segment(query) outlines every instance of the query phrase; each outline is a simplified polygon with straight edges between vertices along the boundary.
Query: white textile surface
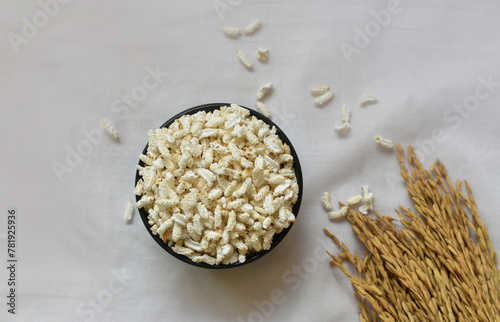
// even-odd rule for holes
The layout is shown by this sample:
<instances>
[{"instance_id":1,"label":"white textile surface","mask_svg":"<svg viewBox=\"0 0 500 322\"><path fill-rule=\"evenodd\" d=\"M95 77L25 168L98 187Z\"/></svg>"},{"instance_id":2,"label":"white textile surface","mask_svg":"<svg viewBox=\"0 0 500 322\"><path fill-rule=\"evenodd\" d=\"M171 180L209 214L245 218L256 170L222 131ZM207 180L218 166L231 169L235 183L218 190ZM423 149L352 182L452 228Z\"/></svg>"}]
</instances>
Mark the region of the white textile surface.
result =
<instances>
[{"instance_id":1,"label":"white textile surface","mask_svg":"<svg viewBox=\"0 0 500 322\"><path fill-rule=\"evenodd\" d=\"M367 183L375 194L375 211L391 216L398 205L412 206L399 172L395 150L383 150L374 141L377 134L406 146L412 144L426 167L438 157L446 165L453 180L466 178L472 187L482 219L489 229L493 245L500 251L499 185L500 151L500 4L495 0L464 1L413 1L409 0L343 1L216 0L192 1L1 0L0 7L0 149L2 157L0 172L0 266L7 267L7 210L17 208L16 315L7 312L9 270L0 268L0 321L358 321L358 307L350 283L340 270L330 267L325 251L339 251L321 230L326 227L353 250L362 250L347 221L331 222L319 202L323 191L331 192L332 202L344 201ZM133 200L135 166L147 140L147 132L188 107L215 102L234 102L254 109L258 87L272 81L275 89L263 100L298 152L304 176L303 201L296 222L284 241L263 259L231 270L207 270L188 265L167 254L149 235L137 213L129 226L122 221L127 200ZM242 28L259 17L263 25L254 35L230 39L220 29L226 25ZM335 97L322 107L315 106L309 88L322 83L331 86ZM341 122L341 105L352 107L351 129L341 136L332 129ZM121 136L118 143L99 129L99 122L109 118ZM237 49L245 51L255 66L250 72L236 58ZM358 98L371 92L379 103L360 108ZM258 62L255 54L260 47L270 49L267 63Z\"/></svg>"}]
</instances>

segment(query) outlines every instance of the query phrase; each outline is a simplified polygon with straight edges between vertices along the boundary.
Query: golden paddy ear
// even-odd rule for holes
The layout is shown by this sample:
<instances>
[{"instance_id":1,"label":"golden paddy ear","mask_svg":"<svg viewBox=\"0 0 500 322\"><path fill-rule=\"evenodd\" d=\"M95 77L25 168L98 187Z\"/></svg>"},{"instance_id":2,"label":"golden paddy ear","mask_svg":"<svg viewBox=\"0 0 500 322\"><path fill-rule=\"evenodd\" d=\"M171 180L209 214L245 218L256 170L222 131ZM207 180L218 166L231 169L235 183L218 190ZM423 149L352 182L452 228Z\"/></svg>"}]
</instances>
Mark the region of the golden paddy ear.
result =
<instances>
[{"instance_id":1,"label":"golden paddy ear","mask_svg":"<svg viewBox=\"0 0 500 322\"><path fill-rule=\"evenodd\" d=\"M425 170L410 145L408 151L409 170L406 166L401 145L397 144L398 156L402 175L417 212L403 207L396 211L400 218L400 225L395 225L396 219L376 213L376 218L362 215L361 208L373 201L373 196L367 185L362 187L364 204L356 213L350 209L347 218L358 238L368 250L362 259L357 253L353 253L330 232L324 228L325 234L333 239L342 252L335 255L328 253L332 258L331 264L339 268L351 281L360 308L359 317L363 321L388 320L409 320L422 321L454 319L471 321L500 315L500 300L498 296L484 296L484 294L499 294L497 258L488 235L486 226L481 222L470 187L466 185L468 197L461 191L460 180L454 190L445 168L438 160L431 167L431 171ZM343 263L346 259L356 268L357 274L352 274ZM472 213L473 221L468 218L468 212Z\"/></svg>"}]
</instances>

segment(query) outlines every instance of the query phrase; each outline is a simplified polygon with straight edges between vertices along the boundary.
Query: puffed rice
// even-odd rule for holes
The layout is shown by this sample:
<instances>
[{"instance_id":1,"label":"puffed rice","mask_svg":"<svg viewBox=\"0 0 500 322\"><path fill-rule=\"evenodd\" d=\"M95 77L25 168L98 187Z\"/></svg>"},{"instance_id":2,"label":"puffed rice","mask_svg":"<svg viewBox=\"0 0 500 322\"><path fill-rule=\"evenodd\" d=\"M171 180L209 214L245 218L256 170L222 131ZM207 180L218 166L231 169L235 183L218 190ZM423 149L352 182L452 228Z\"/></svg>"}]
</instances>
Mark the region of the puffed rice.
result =
<instances>
[{"instance_id":1,"label":"puffed rice","mask_svg":"<svg viewBox=\"0 0 500 322\"><path fill-rule=\"evenodd\" d=\"M101 125L107 134L108 134L114 139L118 141L119 140L119 136L115 128L106 120L102 120L101 123Z\"/></svg>"},{"instance_id":2,"label":"puffed rice","mask_svg":"<svg viewBox=\"0 0 500 322\"><path fill-rule=\"evenodd\" d=\"M336 125L334 126L334 130L341 133L346 131L346 130L350 128L350 124L348 123L343 123L340 125Z\"/></svg>"},{"instance_id":3,"label":"puffed rice","mask_svg":"<svg viewBox=\"0 0 500 322\"><path fill-rule=\"evenodd\" d=\"M261 19L256 19L249 23L244 29L244 34L248 36L252 34L260 28L262 23Z\"/></svg>"},{"instance_id":4,"label":"puffed rice","mask_svg":"<svg viewBox=\"0 0 500 322\"><path fill-rule=\"evenodd\" d=\"M235 104L208 113L200 112L173 123L170 127L157 129L148 135L149 141L147 153L141 156L144 166L137 167L142 177L138 182L134 193L141 197L135 206L146 210L152 232L169 244L175 252L186 256L196 262L202 262L212 265L244 262L249 254L270 248L274 235L289 227L296 219L291 209L298 198L299 188L293 167L293 158L290 154L290 148L279 139L275 128L271 128L261 120L250 116L249 111ZM181 136L174 133L180 131L184 131Z\"/></svg>"},{"instance_id":5,"label":"puffed rice","mask_svg":"<svg viewBox=\"0 0 500 322\"><path fill-rule=\"evenodd\" d=\"M324 94L328 91L330 90L329 86L325 85L315 85L317 86L313 86L310 90L311 94L316 96Z\"/></svg>"},{"instance_id":6,"label":"puffed rice","mask_svg":"<svg viewBox=\"0 0 500 322\"><path fill-rule=\"evenodd\" d=\"M265 95L272 89L274 83L270 82L260 87L260 88L257 93L257 98L258 100L262 100Z\"/></svg>"},{"instance_id":7,"label":"puffed rice","mask_svg":"<svg viewBox=\"0 0 500 322\"><path fill-rule=\"evenodd\" d=\"M322 197L321 199L323 208L327 211L329 211L333 210L333 206L331 205L330 198L330 193L328 192L324 192Z\"/></svg>"},{"instance_id":8,"label":"puffed rice","mask_svg":"<svg viewBox=\"0 0 500 322\"><path fill-rule=\"evenodd\" d=\"M346 203L348 206L352 206L358 204L360 201L361 203L362 198L360 194L356 194L347 200Z\"/></svg>"},{"instance_id":9,"label":"puffed rice","mask_svg":"<svg viewBox=\"0 0 500 322\"><path fill-rule=\"evenodd\" d=\"M366 95L362 95L360 99L360 106L365 106L369 104L374 104L377 102L377 98L375 97L371 94L364 94Z\"/></svg>"},{"instance_id":10,"label":"puffed rice","mask_svg":"<svg viewBox=\"0 0 500 322\"><path fill-rule=\"evenodd\" d=\"M345 105L343 105L341 109L342 121L344 123L348 123L350 122L350 118L351 112L349 106Z\"/></svg>"},{"instance_id":11,"label":"puffed rice","mask_svg":"<svg viewBox=\"0 0 500 322\"><path fill-rule=\"evenodd\" d=\"M241 33L241 29L237 28L238 27L225 26L223 27L222 28L223 32L229 37L234 38L238 38Z\"/></svg>"},{"instance_id":12,"label":"puffed rice","mask_svg":"<svg viewBox=\"0 0 500 322\"><path fill-rule=\"evenodd\" d=\"M364 215L367 215L369 211L373 210L374 207L373 202L373 193L370 192L370 189L368 185L364 185L361 189L363 193L363 198L364 204L358 208L358 211Z\"/></svg>"},{"instance_id":13,"label":"puffed rice","mask_svg":"<svg viewBox=\"0 0 500 322\"><path fill-rule=\"evenodd\" d=\"M314 103L319 106L323 105L331 99L333 98L333 92L331 89L320 96L314 99Z\"/></svg>"},{"instance_id":14,"label":"puffed rice","mask_svg":"<svg viewBox=\"0 0 500 322\"><path fill-rule=\"evenodd\" d=\"M128 224L131 222L133 216L134 208L133 204L130 200L129 202L128 200L125 212L124 219L125 223Z\"/></svg>"},{"instance_id":15,"label":"puffed rice","mask_svg":"<svg viewBox=\"0 0 500 322\"><path fill-rule=\"evenodd\" d=\"M345 216L347 213L349 209L347 206L343 206L338 210L329 212L328 215L329 219L337 219Z\"/></svg>"},{"instance_id":16,"label":"puffed rice","mask_svg":"<svg viewBox=\"0 0 500 322\"><path fill-rule=\"evenodd\" d=\"M271 118L271 111L261 102L257 102L256 107L257 105L257 111L258 109L260 113L269 119ZM261 136L261 132L259 130L259 134L258 137L262 137L264 136L263 132Z\"/></svg>"},{"instance_id":17,"label":"puffed rice","mask_svg":"<svg viewBox=\"0 0 500 322\"><path fill-rule=\"evenodd\" d=\"M350 110L349 106L345 105L343 105L341 111L342 119L342 123L343 124L334 126L334 130L340 133L344 132L348 129L350 128Z\"/></svg>"},{"instance_id":18,"label":"puffed rice","mask_svg":"<svg viewBox=\"0 0 500 322\"><path fill-rule=\"evenodd\" d=\"M394 144L391 140L383 138L382 136L378 135L375 136L375 141L380 145L386 148L392 149L393 147L394 149Z\"/></svg>"},{"instance_id":19,"label":"puffed rice","mask_svg":"<svg viewBox=\"0 0 500 322\"><path fill-rule=\"evenodd\" d=\"M246 54L241 50L237 50L237 56L241 63L247 68L251 70L253 69L253 64Z\"/></svg>"},{"instance_id":20,"label":"puffed rice","mask_svg":"<svg viewBox=\"0 0 500 322\"><path fill-rule=\"evenodd\" d=\"M258 59L262 61L262 62L266 62L268 58L269 54L269 52L267 48L259 48L257 52L257 55Z\"/></svg>"}]
</instances>

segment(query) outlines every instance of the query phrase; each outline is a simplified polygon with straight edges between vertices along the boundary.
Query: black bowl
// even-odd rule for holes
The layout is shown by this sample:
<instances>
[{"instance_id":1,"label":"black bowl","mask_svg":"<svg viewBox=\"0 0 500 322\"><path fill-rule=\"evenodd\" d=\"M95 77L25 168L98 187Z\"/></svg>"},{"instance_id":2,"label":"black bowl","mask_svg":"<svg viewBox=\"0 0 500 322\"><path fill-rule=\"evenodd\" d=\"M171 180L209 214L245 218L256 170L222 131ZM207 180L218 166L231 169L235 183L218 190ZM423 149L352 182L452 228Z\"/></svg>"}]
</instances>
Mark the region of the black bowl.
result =
<instances>
[{"instance_id":1,"label":"black bowl","mask_svg":"<svg viewBox=\"0 0 500 322\"><path fill-rule=\"evenodd\" d=\"M237 263L226 265L221 264L217 265L212 265L202 262L195 262L186 256L175 253L158 235L154 235L151 230L148 221L148 213L142 208L138 209L142 220L147 230L153 239L165 250L170 254L183 262L199 267L214 269L220 269L238 267L252 262L262 257L267 254L272 250L282 241L293 225L293 223L287 228L280 233L273 236L273 241L269 250L264 250L249 255L244 263ZM248 108L240 105L250 111L250 115L262 120L271 127L276 126L276 133L280 139L290 147L291 154L295 160L293 164L295 171L296 177L299 187L299 191L298 198L293 208L293 214L297 217L301 203L303 188L303 182L301 168L297 154L293 146L290 141L281 129L277 125L257 111ZM209 103L190 108L174 116L160 127L168 127L177 119L186 114L194 114L200 111L210 112L220 108L222 106L229 106L229 103ZM138 170L136 173L135 184L141 179ZM148 143L142 153L146 155L148 148ZM140 160L139 165L142 166L146 165ZM140 196L135 196L137 201L140 199Z\"/></svg>"}]
</instances>

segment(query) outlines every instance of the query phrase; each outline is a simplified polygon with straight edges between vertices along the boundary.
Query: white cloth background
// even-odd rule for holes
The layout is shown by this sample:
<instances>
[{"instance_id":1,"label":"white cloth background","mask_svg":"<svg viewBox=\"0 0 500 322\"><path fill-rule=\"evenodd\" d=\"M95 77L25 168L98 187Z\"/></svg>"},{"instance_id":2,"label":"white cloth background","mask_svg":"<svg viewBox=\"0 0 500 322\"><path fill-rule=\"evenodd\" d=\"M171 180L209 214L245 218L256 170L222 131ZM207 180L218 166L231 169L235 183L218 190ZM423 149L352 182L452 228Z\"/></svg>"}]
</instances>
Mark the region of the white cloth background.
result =
<instances>
[{"instance_id":1,"label":"white cloth background","mask_svg":"<svg viewBox=\"0 0 500 322\"><path fill-rule=\"evenodd\" d=\"M418 148L426 167L438 156L446 165L453 179L467 179L473 188L482 219L489 228L493 245L500 251L499 187L500 135L498 124L500 97L500 4L496 1L252 1L248 0L170 1L52 1L2 0L0 7L0 150L2 154L0 197L1 268L6 262L6 213L11 206L18 209L17 315L7 314L7 269L0 269L0 321L358 321L357 304L349 281L338 269L330 268L324 250L338 251L321 230L326 226L353 250L362 250L347 222L330 223L319 201L323 191L331 191L333 203L359 192L362 185L369 184L375 195L375 210L392 216L398 204L410 205L398 168L395 151L386 151L375 144L375 134ZM264 101L273 113L273 120L286 132L299 154L305 182L302 206L293 230L271 254L242 268L216 271L192 267L169 256L150 237L137 214L130 226L122 223L126 202L133 199L135 165L147 139L147 133L183 109L209 102L234 102L254 108L257 89L271 80L276 88ZM225 24L240 27L259 17L264 25L253 36L228 39L220 30ZM94 133L103 117L112 120L121 137L119 144L104 134L99 142L89 145L85 133ZM325 107L315 107L308 88L318 84L329 84L336 95ZM351 131L341 137L332 128L339 122L342 103L352 107ZM148 68L161 70L155 89L140 91ZM236 49L244 50L254 62L254 71L247 71L236 58ZM375 106L359 107L359 97L371 92L380 100ZM133 94L140 100L135 108L123 107L119 97ZM255 59L258 47L269 47L270 57L266 64ZM59 180L52 166L58 162L69 167ZM80 161L66 158L77 148L85 152ZM364 44L358 33L367 29L370 35ZM357 46L354 52L343 54L342 48ZM48 20L40 3L53 15ZM379 22L374 17L390 10Z\"/></svg>"}]
</instances>

